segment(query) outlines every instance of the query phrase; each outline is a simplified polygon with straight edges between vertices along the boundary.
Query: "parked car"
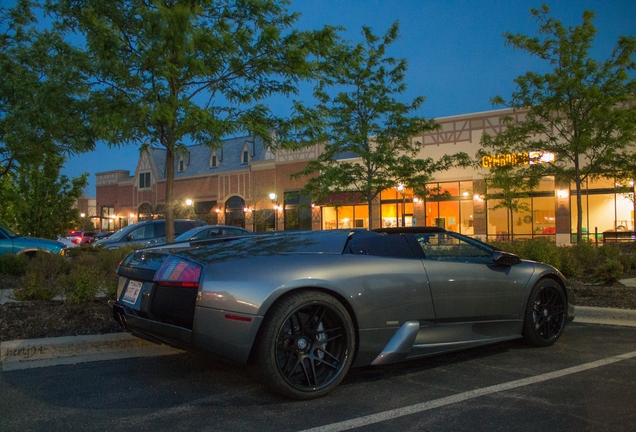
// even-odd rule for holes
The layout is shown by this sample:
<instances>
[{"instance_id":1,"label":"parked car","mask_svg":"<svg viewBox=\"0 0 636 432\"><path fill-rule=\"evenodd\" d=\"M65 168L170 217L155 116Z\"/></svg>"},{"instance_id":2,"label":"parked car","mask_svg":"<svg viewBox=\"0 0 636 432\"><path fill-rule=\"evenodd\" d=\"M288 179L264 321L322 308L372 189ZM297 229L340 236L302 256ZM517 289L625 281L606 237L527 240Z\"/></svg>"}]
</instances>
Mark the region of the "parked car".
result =
<instances>
[{"instance_id":1,"label":"parked car","mask_svg":"<svg viewBox=\"0 0 636 432\"><path fill-rule=\"evenodd\" d=\"M66 254L67 248L64 244L53 240L31 237L23 237L17 234L4 225L0 224L0 255L5 254L23 254L32 256L39 252L44 252L62 255Z\"/></svg>"},{"instance_id":2,"label":"parked car","mask_svg":"<svg viewBox=\"0 0 636 432\"><path fill-rule=\"evenodd\" d=\"M206 225L193 228L175 237L174 243L169 243L158 246L150 246L154 249L161 248L168 248L172 249L193 247L198 246L203 246L214 242L218 239L225 239L231 237L236 237L255 234L253 232L239 227L214 225Z\"/></svg>"},{"instance_id":3,"label":"parked car","mask_svg":"<svg viewBox=\"0 0 636 432\"><path fill-rule=\"evenodd\" d=\"M115 231L102 231L104 232L96 233L93 237L93 241L95 241L107 238L111 236L114 232Z\"/></svg>"},{"instance_id":4,"label":"parked car","mask_svg":"<svg viewBox=\"0 0 636 432\"><path fill-rule=\"evenodd\" d=\"M76 231L74 230L67 233L66 238L67 238L77 245L85 244L93 242L93 237L95 234L95 232L85 231Z\"/></svg>"},{"instance_id":5,"label":"parked car","mask_svg":"<svg viewBox=\"0 0 636 432\"><path fill-rule=\"evenodd\" d=\"M139 222L128 226L118 231L106 238L93 242L93 246L101 246L105 248L118 248L126 245L155 246L165 244L166 240L165 233L165 220L148 220ZM179 219L174 221L175 233L175 237L192 228L205 225L204 221L196 220Z\"/></svg>"},{"instance_id":6,"label":"parked car","mask_svg":"<svg viewBox=\"0 0 636 432\"><path fill-rule=\"evenodd\" d=\"M56 241L61 243L63 244L68 248L74 248L78 247L78 244L75 243L66 237L61 237L59 234L56 238Z\"/></svg>"},{"instance_id":7,"label":"parked car","mask_svg":"<svg viewBox=\"0 0 636 432\"><path fill-rule=\"evenodd\" d=\"M549 265L524 260L469 237L434 227L374 231L360 230L304 231L262 236L248 236L173 252L169 249L135 251L127 256L117 269L120 279L116 300L109 302L114 319L135 336L185 349L202 350L241 363L248 363L271 390L292 398L309 399L325 395L339 384L351 366L382 365L433 354L520 338L533 346L548 346L554 343L574 316L570 293L562 273Z\"/></svg>"}]
</instances>

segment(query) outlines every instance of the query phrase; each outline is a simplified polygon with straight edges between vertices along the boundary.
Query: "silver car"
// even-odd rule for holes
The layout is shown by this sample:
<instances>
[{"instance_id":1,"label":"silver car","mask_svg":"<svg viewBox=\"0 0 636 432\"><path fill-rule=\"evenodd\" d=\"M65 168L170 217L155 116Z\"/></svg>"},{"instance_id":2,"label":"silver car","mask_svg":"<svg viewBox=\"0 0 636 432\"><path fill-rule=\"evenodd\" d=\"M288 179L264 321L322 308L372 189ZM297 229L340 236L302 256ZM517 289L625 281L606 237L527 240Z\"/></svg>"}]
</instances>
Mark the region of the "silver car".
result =
<instances>
[{"instance_id":1,"label":"silver car","mask_svg":"<svg viewBox=\"0 0 636 432\"><path fill-rule=\"evenodd\" d=\"M135 336L181 348L203 350L234 361L249 364L268 387L277 393L300 400L323 396L339 384L351 366L384 365L418 357L519 338L536 347L554 344L574 315L566 282L559 271L548 265L523 260L471 238L434 227L375 231L357 230L312 231L243 237L171 253L166 250L141 250L128 255L118 269L120 278L116 301L110 303L113 317Z\"/></svg>"}]
</instances>

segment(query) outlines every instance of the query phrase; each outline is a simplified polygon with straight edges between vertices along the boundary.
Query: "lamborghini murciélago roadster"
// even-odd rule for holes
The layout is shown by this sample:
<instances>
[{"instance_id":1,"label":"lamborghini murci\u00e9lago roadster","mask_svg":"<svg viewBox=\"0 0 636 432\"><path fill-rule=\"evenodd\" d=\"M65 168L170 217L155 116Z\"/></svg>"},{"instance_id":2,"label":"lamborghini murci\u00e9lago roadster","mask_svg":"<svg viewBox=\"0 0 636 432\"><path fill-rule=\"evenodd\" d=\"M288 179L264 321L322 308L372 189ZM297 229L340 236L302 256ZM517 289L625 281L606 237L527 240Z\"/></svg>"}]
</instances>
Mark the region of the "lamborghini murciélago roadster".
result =
<instances>
[{"instance_id":1,"label":"lamborghini murci\u00e9lago roadster","mask_svg":"<svg viewBox=\"0 0 636 432\"><path fill-rule=\"evenodd\" d=\"M202 350L233 361L247 363L271 390L291 398L308 399L323 396L339 384L351 366L383 365L423 356L519 338L534 346L550 346L560 337L566 324L573 319L573 307L565 279L557 269L541 263L526 261L471 238L433 226L396 229L289 232L225 239L187 249L142 249L128 255L120 264L117 300L109 303L114 318L135 336L185 349Z\"/></svg>"}]
</instances>

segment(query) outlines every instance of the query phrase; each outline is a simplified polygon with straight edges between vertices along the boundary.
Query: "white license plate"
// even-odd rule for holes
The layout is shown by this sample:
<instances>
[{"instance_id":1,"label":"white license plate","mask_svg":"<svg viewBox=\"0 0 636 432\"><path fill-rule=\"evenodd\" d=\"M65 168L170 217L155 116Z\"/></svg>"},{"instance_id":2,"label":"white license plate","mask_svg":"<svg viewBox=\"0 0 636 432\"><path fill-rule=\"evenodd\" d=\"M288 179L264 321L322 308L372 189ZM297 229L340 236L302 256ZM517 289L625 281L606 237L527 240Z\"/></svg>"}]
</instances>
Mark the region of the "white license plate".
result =
<instances>
[{"instance_id":1,"label":"white license plate","mask_svg":"<svg viewBox=\"0 0 636 432\"><path fill-rule=\"evenodd\" d=\"M122 299L123 302L126 302L131 304L135 304L141 290L143 283L135 280L130 280L128 284L127 288Z\"/></svg>"}]
</instances>

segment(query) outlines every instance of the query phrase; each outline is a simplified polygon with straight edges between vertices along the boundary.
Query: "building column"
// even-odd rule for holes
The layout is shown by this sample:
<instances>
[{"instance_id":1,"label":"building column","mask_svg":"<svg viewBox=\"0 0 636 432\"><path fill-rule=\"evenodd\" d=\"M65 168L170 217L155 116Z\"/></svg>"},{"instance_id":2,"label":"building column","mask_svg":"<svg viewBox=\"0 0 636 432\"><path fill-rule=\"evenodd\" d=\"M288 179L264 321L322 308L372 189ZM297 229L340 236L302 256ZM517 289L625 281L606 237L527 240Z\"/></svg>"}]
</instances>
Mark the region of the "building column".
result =
<instances>
[{"instance_id":1,"label":"building column","mask_svg":"<svg viewBox=\"0 0 636 432\"><path fill-rule=\"evenodd\" d=\"M474 237L486 241L488 232L487 216L487 212L485 196L486 188L485 180L481 179L473 180L473 215Z\"/></svg>"},{"instance_id":2,"label":"building column","mask_svg":"<svg viewBox=\"0 0 636 432\"><path fill-rule=\"evenodd\" d=\"M571 213L570 186L568 182L563 182L555 181L555 209L556 245L571 245Z\"/></svg>"}]
</instances>

